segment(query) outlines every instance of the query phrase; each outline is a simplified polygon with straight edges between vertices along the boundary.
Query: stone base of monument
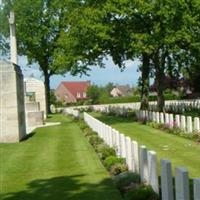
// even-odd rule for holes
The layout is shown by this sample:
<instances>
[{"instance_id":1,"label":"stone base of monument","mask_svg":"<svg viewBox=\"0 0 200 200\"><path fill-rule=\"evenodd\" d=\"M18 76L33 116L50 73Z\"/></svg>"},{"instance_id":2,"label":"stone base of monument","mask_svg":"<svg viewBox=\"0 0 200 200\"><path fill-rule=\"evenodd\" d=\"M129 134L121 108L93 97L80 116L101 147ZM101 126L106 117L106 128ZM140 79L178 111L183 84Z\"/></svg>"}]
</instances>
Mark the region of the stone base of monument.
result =
<instances>
[{"instance_id":1,"label":"stone base of monument","mask_svg":"<svg viewBox=\"0 0 200 200\"><path fill-rule=\"evenodd\" d=\"M26 102L25 104L26 112L33 111L40 111L40 106L39 102Z\"/></svg>"},{"instance_id":2,"label":"stone base of monument","mask_svg":"<svg viewBox=\"0 0 200 200\"><path fill-rule=\"evenodd\" d=\"M43 111L30 111L26 113L27 129L27 133L31 133L28 131L31 130L35 128L44 124L44 115Z\"/></svg>"},{"instance_id":3,"label":"stone base of monument","mask_svg":"<svg viewBox=\"0 0 200 200\"><path fill-rule=\"evenodd\" d=\"M23 76L19 66L12 64L12 63L0 60L0 142L3 143L9 143L18 142L26 136L25 111L24 100L24 91Z\"/></svg>"}]
</instances>

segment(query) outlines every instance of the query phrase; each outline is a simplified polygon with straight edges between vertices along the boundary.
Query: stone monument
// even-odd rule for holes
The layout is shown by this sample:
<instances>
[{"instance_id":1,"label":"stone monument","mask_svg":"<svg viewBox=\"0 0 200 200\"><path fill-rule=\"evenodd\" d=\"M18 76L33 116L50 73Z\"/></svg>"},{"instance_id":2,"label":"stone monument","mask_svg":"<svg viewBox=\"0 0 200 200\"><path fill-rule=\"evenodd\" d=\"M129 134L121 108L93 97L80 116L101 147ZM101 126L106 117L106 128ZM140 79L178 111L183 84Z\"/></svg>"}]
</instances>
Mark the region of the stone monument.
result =
<instances>
[{"instance_id":1,"label":"stone monument","mask_svg":"<svg viewBox=\"0 0 200 200\"><path fill-rule=\"evenodd\" d=\"M44 116L44 119L46 119L46 108L45 91L45 87L43 82L34 78L35 77L24 78L25 92L25 98L27 101L27 95L32 95L34 96L34 100L35 102L39 102L39 110L43 112ZM29 98L28 101L29 102L30 102Z\"/></svg>"},{"instance_id":2,"label":"stone monument","mask_svg":"<svg viewBox=\"0 0 200 200\"><path fill-rule=\"evenodd\" d=\"M11 58L11 62L0 61L0 143L7 143L18 142L25 137L26 133L25 116L24 93L23 76L19 66L17 66L17 50L15 30L15 19L14 12L11 12L9 17L10 31L10 42Z\"/></svg>"}]
</instances>

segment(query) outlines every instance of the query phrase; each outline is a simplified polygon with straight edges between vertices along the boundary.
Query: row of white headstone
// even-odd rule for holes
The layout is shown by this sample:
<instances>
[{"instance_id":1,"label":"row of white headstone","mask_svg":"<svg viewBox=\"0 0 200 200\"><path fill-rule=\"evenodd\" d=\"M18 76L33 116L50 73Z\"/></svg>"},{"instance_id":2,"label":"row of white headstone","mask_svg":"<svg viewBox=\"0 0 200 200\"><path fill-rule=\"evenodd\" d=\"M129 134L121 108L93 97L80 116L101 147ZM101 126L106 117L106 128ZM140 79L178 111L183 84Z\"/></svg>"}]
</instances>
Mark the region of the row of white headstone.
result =
<instances>
[{"instance_id":1,"label":"row of white headstone","mask_svg":"<svg viewBox=\"0 0 200 200\"><path fill-rule=\"evenodd\" d=\"M107 112L109 108L109 107L116 108L122 108L134 110L139 110L140 108L141 103L139 102L136 102L132 103L126 103L108 104L95 105L85 106L79 106L75 108L86 108L91 107L93 110L101 112ZM192 100L167 100L165 101L165 105L166 107L173 106L175 107L184 105L184 107L191 106L191 105L195 108L199 108L200 104L200 100L199 99L196 99ZM149 104L151 106L155 106L156 108L157 103L156 101L150 101Z\"/></svg>"},{"instance_id":2,"label":"row of white headstone","mask_svg":"<svg viewBox=\"0 0 200 200\"><path fill-rule=\"evenodd\" d=\"M63 114L65 114L73 116L73 117L78 119L80 117L80 113L79 110L78 110L71 108L65 108L63 112Z\"/></svg>"},{"instance_id":3,"label":"row of white headstone","mask_svg":"<svg viewBox=\"0 0 200 200\"><path fill-rule=\"evenodd\" d=\"M171 113L154 112L150 111L145 111L140 110L136 111L137 118L141 120L145 119L148 121L152 121L154 122L168 125L170 129L171 128L176 127L181 129L182 130L187 133L193 133L191 132L199 133L200 131L200 119L199 117L195 117L193 118L190 116L179 115L175 115Z\"/></svg>"},{"instance_id":4,"label":"row of white headstone","mask_svg":"<svg viewBox=\"0 0 200 200\"><path fill-rule=\"evenodd\" d=\"M117 155L126 159L126 162L129 168L129 170L140 174L141 181L152 186L153 190L159 195L159 188L161 188L161 194L162 200L190 200L190 195L189 182L188 171L184 168L177 167L175 171L175 195L173 189L173 179L171 165L171 161L163 159L161 161L161 185L159 186L157 171L157 159L156 152L147 150L146 146L139 146L136 141L132 141L130 137L128 137L109 126L96 119L90 115L84 112L84 120L93 131L97 132L100 137L111 147L115 148ZM200 200L200 179L193 179L193 186L194 200Z\"/></svg>"}]
</instances>

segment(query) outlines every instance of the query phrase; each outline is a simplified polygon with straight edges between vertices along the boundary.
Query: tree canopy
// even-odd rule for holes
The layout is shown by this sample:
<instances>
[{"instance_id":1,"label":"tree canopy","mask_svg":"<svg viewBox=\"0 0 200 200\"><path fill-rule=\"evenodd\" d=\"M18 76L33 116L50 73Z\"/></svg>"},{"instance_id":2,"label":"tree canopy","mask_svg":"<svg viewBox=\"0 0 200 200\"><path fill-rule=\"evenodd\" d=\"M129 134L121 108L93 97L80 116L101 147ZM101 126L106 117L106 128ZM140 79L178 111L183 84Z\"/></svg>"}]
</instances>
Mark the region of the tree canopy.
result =
<instances>
[{"instance_id":1,"label":"tree canopy","mask_svg":"<svg viewBox=\"0 0 200 200\"><path fill-rule=\"evenodd\" d=\"M67 0L63 1L55 0L39 0L35 1L27 0L13 0L4 2L4 7L1 11L1 16L5 17L11 8L16 12L18 45L20 54L27 55L30 62L38 62L44 75L47 94L47 99L49 99L49 78L54 74L62 74L69 70L73 74L87 73L90 65L104 67L103 61L106 56L110 55L115 63L122 69L125 67L125 61L129 59L133 60L138 59L142 62L139 68L141 72L140 85L141 83L141 93L142 109L148 109L149 81L150 75L155 79L158 96L158 109L162 110L164 106L164 92L163 80L166 74L173 78L184 74L197 80L199 76L195 75L199 68L200 52L200 2L197 0L159 0L155 1L149 0L101 0L97 1L87 0ZM6 36L6 28L4 28L3 35ZM197 83L194 81L193 85Z\"/></svg>"}]
</instances>

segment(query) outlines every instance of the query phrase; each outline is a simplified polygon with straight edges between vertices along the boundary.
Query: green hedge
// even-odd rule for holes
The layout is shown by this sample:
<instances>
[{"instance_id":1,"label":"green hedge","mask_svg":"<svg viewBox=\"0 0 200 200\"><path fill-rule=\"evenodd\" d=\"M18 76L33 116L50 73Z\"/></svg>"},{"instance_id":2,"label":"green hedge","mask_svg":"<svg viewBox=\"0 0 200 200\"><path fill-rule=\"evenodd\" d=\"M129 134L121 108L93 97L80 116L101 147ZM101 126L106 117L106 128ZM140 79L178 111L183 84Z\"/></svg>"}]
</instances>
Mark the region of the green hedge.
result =
<instances>
[{"instance_id":1,"label":"green hedge","mask_svg":"<svg viewBox=\"0 0 200 200\"><path fill-rule=\"evenodd\" d=\"M130 96L126 97L115 97L103 98L99 100L99 104L104 104L125 103L136 102L140 102L140 96ZM165 100L174 100L181 99L178 96L171 94L165 94L164 96ZM157 100L157 96L149 96L149 101L155 101Z\"/></svg>"}]
</instances>

